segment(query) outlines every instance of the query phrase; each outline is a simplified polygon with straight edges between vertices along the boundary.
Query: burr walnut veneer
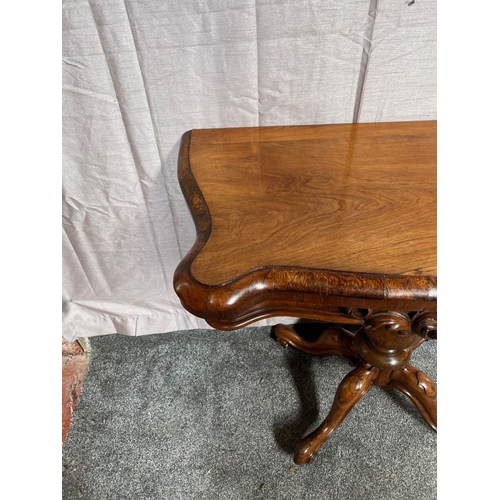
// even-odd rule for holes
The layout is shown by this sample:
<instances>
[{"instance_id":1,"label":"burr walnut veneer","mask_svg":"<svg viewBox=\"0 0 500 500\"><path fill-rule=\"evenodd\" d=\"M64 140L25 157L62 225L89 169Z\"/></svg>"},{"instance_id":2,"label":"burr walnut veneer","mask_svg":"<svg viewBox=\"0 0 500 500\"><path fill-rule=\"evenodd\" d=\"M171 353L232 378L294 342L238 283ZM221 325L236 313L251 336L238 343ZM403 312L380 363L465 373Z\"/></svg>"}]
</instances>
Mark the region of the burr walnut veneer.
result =
<instances>
[{"instance_id":1,"label":"burr walnut veneer","mask_svg":"<svg viewBox=\"0 0 500 500\"><path fill-rule=\"evenodd\" d=\"M196 243L177 268L174 278L175 289L184 307L218 329L236 329L268 316L292 316L325 322L325 332L315 341L306 341L287 325L276 325L277 341L317 356L339 355L347 358L355 368L340 383L330 414L316 430L297 444L295 463L311 462L324 442L366 391L375 385L392 387L408 395L429 425L436 430L436 389L429 377L409 363L412 351L425 340L437 338L436 217L436 122L401 122L389 123L193 130L183 135L179 157L179 181L194 218L197 231ZM359 325L355 335L338 325Z\"/></svg>"}]
</instances>

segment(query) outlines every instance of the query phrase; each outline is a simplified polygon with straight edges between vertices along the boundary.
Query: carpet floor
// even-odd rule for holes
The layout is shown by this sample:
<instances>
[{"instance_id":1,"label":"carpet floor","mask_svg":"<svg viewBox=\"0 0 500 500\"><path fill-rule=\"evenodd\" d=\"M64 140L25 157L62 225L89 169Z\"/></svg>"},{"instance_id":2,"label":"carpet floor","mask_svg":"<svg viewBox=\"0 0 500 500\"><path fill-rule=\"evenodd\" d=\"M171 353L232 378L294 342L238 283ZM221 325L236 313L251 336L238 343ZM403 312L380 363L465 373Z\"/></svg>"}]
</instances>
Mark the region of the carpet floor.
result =
<instances>
[{"instance_id":1,"label":"carpet floor","mask_svg":"<svg viewBox=\"0 0 500 500\"><path fill-rule=\"evenodd\" d=\"M375 387L366 394L322 448L314 464L302 466L293 465L293 449L296 441L319 425L330 409L337 386L351 368L346 360L334 357L318 358L281 346L272 339L272 327L249 327L237 331L195 330L138 337L115 335L90 338L91 352L89 367L63 450L62 500L85 499L100 500L277 499L336 499L385 500L394 499L431 500L437 497L436 433L430 429L409 400L400 392ZM437 382L436 342L426 342L413 353L412 363Z\"/></svg>"}]
</instances>

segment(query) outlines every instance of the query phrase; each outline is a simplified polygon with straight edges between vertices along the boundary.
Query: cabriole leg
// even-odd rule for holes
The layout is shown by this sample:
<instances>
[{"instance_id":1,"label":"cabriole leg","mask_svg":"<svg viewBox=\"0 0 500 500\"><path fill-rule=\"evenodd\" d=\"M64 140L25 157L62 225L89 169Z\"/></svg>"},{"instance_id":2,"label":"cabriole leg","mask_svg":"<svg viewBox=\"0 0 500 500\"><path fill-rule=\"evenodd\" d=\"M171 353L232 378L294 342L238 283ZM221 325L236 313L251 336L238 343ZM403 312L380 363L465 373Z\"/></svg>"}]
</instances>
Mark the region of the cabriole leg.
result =
<instances>
[{"instance_id":1,"label":"cabriole leg","mask_svg":"<svg viewBox=\"0 0 500 500\"><path fill-rule=\"evenodd\" d=\"M404 393L413 402L424 419L433 429L437 430L437 393L435 385L426 374L409 364L411 354L424 340L437 339L437 317L435 312L421 312L410 317L407 313L392 311L370 311L364 320L363 326L355 335L348 331L337 327L330 327L314 342L305 341L290 327L283 325L276 325L276 336L281 345L290 345L311 355L322 356L338 355L346 358L357 366L342 381L337 391L331 410L322 424L312 433L300 441L297 446L294 459L297 464L311 463L315 459L320 448L361 398L373 385L391 387Z\"/></svg>"},{"instance_id":2,"label":"cabriole leg","mask_svg":"<svg viewBox=\"0 0 500 500\"><path fill-rule=\"evenodd\" d=\"M367 363L361 362L357 367L344 377L337 390L332 407L328 415L321 425L312 433L301 440L297 445L294 458L295 463L300 464L311 463L316 457L319 449L326 441L332 432L339 426L350 411L367 391L372 387L372 380L378 375L378 370Z\"/></svg>"}]
</instances>

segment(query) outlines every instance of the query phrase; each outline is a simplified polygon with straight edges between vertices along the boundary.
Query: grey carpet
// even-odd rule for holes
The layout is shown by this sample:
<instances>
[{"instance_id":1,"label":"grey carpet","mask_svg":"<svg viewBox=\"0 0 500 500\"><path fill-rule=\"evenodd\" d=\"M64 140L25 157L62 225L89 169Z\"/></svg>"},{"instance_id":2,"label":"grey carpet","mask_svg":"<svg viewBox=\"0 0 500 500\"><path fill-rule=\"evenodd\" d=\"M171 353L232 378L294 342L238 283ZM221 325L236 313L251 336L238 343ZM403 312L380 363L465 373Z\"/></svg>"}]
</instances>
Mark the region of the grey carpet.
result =
<instances>
[{"instance_id":1,"label":"grey carpet","mask_svg":"<svg viewBox=\"0 0 500 500\"><path fill-rule=\"evenodd\" d=\"M428 500L436 498L436 435L427 425L407 398L400 393L375 387L366 394L324 446L313 465L294 466L292 454L295 441L319 425L328 412L338 384L351 367L342 358L316 358L279 345L272 339L270 326L229 332L197 330L139 337L109 336L91 338L92 353L89 368L63 451L63 500L84 499L95 500L228 499L397 499ZM436 381L436 342L425 342L413 355L412 362Z\"/></svg>"}]
</instances>

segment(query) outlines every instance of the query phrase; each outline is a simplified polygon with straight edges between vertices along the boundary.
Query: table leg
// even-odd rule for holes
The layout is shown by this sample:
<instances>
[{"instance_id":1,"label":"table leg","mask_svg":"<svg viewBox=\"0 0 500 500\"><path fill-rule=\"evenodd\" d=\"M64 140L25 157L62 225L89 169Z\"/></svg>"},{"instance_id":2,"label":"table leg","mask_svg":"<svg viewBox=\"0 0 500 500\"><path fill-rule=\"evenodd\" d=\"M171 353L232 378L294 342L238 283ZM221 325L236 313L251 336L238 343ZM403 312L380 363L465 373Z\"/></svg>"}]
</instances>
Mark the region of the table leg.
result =
<instances>
[{"instance_id":1,"label":"table leg","mask_svg":"<svg viewBox=\"0 0 500 500\"><path fill-rule=\"evenodd\" d=\"M346 358L357 366L342 381L337 391L331 410L322 424L313 432L298 443L294 459L297 464L311 463L316 457L319 450L331 434L341 423L349 412L366 392L374 385L391 387L404 393L415 405L424 419L433 429L437 431L437 393L434 383L426 374L409 364L411 354L424 340L437 339L437 320L436 313L427 311L416 314L411 318L407 313L392 311L371 312L364 320L363 325L355 335L345 329L337 327L329 327L316 341L310 342L303 339L290 327L283 325L277 325L275 331L278 342L285 346L290 345L311 355L320 356L338 355Z\"/></svg>"},{"instance_id":2,"label":"table leg","mask_svg":"<svg viewBox=\"0 0 500 500\"><path fill-rule=\"evenodd\" d=\"M417 408L424 419L428 423L430 427L437 431L437 392L433 382L425 373L410 365L393 372L391 381L387 386L398 390L407 395Z\"/></svg>"},{"instance_id":3,"label":"table leg","mask_svg":"<svg viewBox=\"0 0 500 500\"><path fill-rule=\"evenodd\" d=\"M281 324L277 324L275 330L276 340L284 347L290 345L299 350L315 356L341 356L355 363L359 357L357 351L354 334L340 327L328 327L316 341L307 341L298 335L292 328Z\"/></svg>"},{"instance_id":4,"label":"table leg","mask_svg":"<svg viewBox=\"0 0 500 500\"><path fill-rule=\"evenodd\" d=\"M300 464L312 463L316 457L319 449L326 441L332 432L339 426L350 411L367 391L372 387L372 382L378 373L378 369L362 361L357 367L344 377L337 390L332 407L328 415L321 425L313 432L301 440L297 445L294 458L295 463Z\"/></svg>"}]
</instances>

